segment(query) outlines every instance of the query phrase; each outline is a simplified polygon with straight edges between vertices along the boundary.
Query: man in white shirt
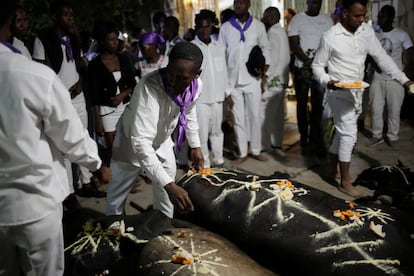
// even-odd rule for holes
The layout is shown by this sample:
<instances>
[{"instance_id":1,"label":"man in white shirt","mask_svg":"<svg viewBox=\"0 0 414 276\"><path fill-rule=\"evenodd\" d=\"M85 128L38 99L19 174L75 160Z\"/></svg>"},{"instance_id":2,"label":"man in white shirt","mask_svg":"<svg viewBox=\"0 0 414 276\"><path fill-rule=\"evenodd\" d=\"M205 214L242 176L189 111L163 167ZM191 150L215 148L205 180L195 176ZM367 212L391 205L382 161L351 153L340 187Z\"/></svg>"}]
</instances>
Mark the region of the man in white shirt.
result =
<instances>
[{"instance_id":1,"label":"man in white shirt","mask_svg":"<svg viewBox=\"0 0 414 276\"><path fill-rule=\"evenodd\" d=\"M263 23L251 16L248 11L250 7L250 0L234 0L234 16L221 26L219 37L219 41L226 46L226 55L230 86L232 90L231 97L234 104L232 111L234 119L234 127L240 154L239 158L233 163L237 165L246 160L248 156L248 141L250 144L252 157L260 161L264 161L268 159L261 152L261 129L260 114L261 92L261 82L265 75L270 60L269 51L269 44ZM246 65L251 51L257 44L260 47L265 59L266 67L259 72L259 77L255 77L249 73Z\"/></svg>"},{"instance_id":2,"label":"man in white shirt","mask_svg":"<svg viewBox=\"0 0 414 276\"><path fill-rule=\"evenodd\" d=\"M194 209L186 191L175 183L176 166L171 135L175 128L178 127L178 147L182 146L186 137L191 148L191 155L195 170L203 169L203 158L200 148L196 108L196 101L202 88L201 83L198 79L203 58L200 49L195 45L189 42L182 42L177 44L172 48L167 67L159 69L148 74L141 79L136 87L129 103L118 123L113 149L111 165L114 176L108 187L106 215L118 215L123 213L125 201L138 175L142 173L152 180L153 190L153 203L154 209L159 210L172 219L175 208L178 212L187 213Z\"/></svg>"},{"instance_id":3,"label":"man in white shirt","mask_svg":"<svg viewBox=\"0 0 414 276\"><path fill-rule=\"evenodd\" d=\"M334 85L342 80L362 80L364 73L364 61L369 53L383 72L389 75L407 88L412 83L387 54L377 39L373 30L365 21L365 16L367 12L367 0L343 0L344 9L341 22L332 27L329 31L325 32L322 38L320 47L317 52L312 65L313 72L320 83L328 88L327 97L333 116L336 132L330 150L331 155L329 177L335 178L338 160L341 177L339 189L350 196L358 198L364 195L353 186L351 177L349 172L352 152L357 136L357 118L361 111L363 89L339 89Z\"/></svg>"},{"instance_id":4,"label":"man in white shirt","mask_svg":"<svg viewBox=\"0 0 414 276\"><path fill-rule=\"evenodd\" d=\"M14 52L14 47L6 42L11 38L10 25L15 9L14 0L4 0L0 12L0 89L2 96L0 103L0 243L3 247L0 251L0 275L63 275L64 265L64 250L62 226L62 202L69 193L69 185L65 170L62 152L66 154L71 161L81 164L91 170L99 173L103 182L110 180L110 170L102 166L102 162L98 155L97 146L83 127L70 101L69 93L54 72L43 65L34 62Z\"/></svg>"},{"instance_id":5,"label":"man in white shirt","mask_svg":"<svg viewBox=\"0 0 414 276\"><path fill-rule=\"evenodd\" d=\"M371 102L372 124L372 138L368 145L374 146L384 142L383 136L384 116L384 112L385 106L387 111L386 119L387 127L387 141L391 147L396 150L399 149L398 138L400 123L400 118L401 108L404 98L404 89L402 85L388 75L382 72L375 72L374 77L369 92ZM393 23L395 16L395 8L389 5L385 5L381 9L378 15L378 24L381 29L376 33L377 37L389 56L390 56L401 70L403 66L402 59L404 51L406 51L408 61L414 62L414 49L413 44L408 34L399 28L394 28Z\"/></svg>"},{"instance_id":6,"label":"man in white shirt","mask_svg":"<svg viewBox=\"0 0 414 276\"><path fill-rule=\"evenodd\" d=\"M319 45L322 34L330 28L333 24L330 16L320 12L322 0L307 0L307 10L295 15L290 22L288 29L288 35L291 50L295 56L294 79L294 83L297 105L297 121L301 145L303 153L321 153L324 148L321 123L323 110L323 106L324 88L313 78L311 64L315 53ZM310 98L311 104L310 113L308 112L309 88L311 93Z\"/></svg>"},{"instance_id":7,"label":"man in white shirt","mask_svg":"<svg viewBox=\"0 0 414 276\"><path fill-rule=\"evenodd\" d=\"M202 72L200 78L203 82L203 92L197 101L197 115L199 126L199 131L201 146L201 150L203 155L205 168L210 168L211 164L210 161L208 143L210 141L213 164L219 166L224 164L223 149L224 136L221 127L223 119L223 102L230 92L227 73L227 66L225 60L225 47L219 42L211 38L212 26L212 20L210 15L206 13L198 13L195 18L195 23L196 37L192 42L201 49L203 56Z\"/></svg>"},{"instance_id":8,"label":"man in white shirt","mask_svg":"<svg viewBox=\"0 0 414 276\"><path fill-rule=\"evenodd\" d=\"M280 26L280 13L278 9L274 7L269 7L264 12L262 21L265 25L267 30L267 34L272 52L269 68L267 72L266 89L262 96L262 105L261 109L262 119L262 146L264 150L275 149L276 153L282 157L286 156L282 149L284 129L285 88L289 80L289 74L290 52L288 38L285 30Z\"/></svg>"},{"instance_id":9,"label":"man in white shirt","mask_svg":"<svg viewBox=\"0 0 414 276\"><path fill-rule=\"evenodd\" d=\"M71 5L64 1L53 1L50 6L50 12L55 26L43 32L35 38L33 52L33 59L47 65L52 68L61 79L71 96L73 105L77 111L78 115L81 119L84 128L87 129L88 123L85 98L82 87L82 77L81 70L85 70L83 61L81 57L80 43L79 38L76 34L76 27L74 23L73 12ZM79 183L75 183L78 190L78 195L88 197L106 197L105 193L97 189L91 182L92 175L86 167L79 167ZM72 182L72 165L66 158L65 162L70 183ZM70 187L72 194L74 191L72 183Z\"/></svg>"}]
</instances>

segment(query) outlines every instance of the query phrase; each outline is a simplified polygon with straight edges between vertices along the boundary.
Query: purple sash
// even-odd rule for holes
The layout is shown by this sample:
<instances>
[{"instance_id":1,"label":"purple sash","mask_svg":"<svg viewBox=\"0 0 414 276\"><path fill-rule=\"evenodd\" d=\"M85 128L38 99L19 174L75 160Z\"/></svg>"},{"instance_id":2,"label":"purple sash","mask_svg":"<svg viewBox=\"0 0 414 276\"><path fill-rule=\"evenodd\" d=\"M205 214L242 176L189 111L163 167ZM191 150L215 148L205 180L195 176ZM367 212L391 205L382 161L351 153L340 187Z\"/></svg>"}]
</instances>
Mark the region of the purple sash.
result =
<instances>
[{"instance_id":1,"label":"purple sash","mask_svg":"<svg viewBox=\"0 0 414 276\"><path fill-rule=\"evenodd\" d=\"M1 40L0 39L0 43L4 45L9 48L9 49L15 53L21 54L21 51L14 47L11 43Z\"/></svg>"},{"instance_id":2,"label":"purple sash","mask_svg":"<svg viewBox=\"0 0 414 276\"><path fill-rule=\"evenodd\" d=\"M243 41L244 43L245 39L244 32L249 28L253 20L253 18L250 14L248 18L248 19L245 24L243 28L241 28L240 24L236 21L236 17L234 16L232 16L229 20L230 24L238 30L239 30L241 36L240 41Z\"/></svg>"},{"instance_id":3,"label":"purple sash","mask_svg":"<svg viewBox=\"0 0 414 276\"><path fill-rule=\"evenodd\" d=\"M171 99L179 106L180 110L178 125L178 137L177 142L178 150L181 151L182 145L185 140L185 133L187 126L187 122L186 111L188 106L194 101L198 87L197 79L194 79L189 86L185 89L183 93L179 94L175 94L170 90L168 85L167 80L166 68L160 68L159 71L166 92Z\"/></svg>"},{"instance_id":4,"label":"purple sash","mask_svg":"<svg viewBox=\"0 0 414 276\"><path fill-rule=\"evenodd\" d=\"M67 35L66 37L66 41L63 37L59 37L60 39L61 44L65 46L66 52L67 61L74 61L74 59L72 47L70 38Z\"/></svg>"}]
</instances>

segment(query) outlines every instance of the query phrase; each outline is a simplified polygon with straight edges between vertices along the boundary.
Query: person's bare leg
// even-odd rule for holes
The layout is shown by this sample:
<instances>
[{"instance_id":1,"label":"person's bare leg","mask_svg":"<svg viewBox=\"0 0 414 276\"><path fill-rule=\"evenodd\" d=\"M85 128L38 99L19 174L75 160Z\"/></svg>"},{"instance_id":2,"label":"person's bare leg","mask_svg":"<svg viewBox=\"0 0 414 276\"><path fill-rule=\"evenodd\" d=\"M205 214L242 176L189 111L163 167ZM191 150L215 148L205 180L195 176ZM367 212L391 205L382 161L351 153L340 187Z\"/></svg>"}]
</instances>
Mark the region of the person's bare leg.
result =
<instances>
[{"instance_id":1,"label":"person's bare leg","mask_svg":"<svg viewBox=\"0 0 414 276\"><path fill-rule=\"evenodd\" d=\"M340 177L338 170L338 155L330 153L329 154L329 158L328 165L326 168L325 175L327 179L334 180L337 178L339 179Z\"/></svg>"},{"instance_id":2,"label":"person's bare leg","mask_svg":"<svg viewBox=\"0 0 414 276\"><path fill-rule=\"evenodd\" d=\"M342 192L351 196L355 198L359 198L364 196L364 194L356 189L352 184L352 180L350 174L350 162L341 162L340 160L339 165L341 177L339 189Z\"/></svg>"}]
</instances>

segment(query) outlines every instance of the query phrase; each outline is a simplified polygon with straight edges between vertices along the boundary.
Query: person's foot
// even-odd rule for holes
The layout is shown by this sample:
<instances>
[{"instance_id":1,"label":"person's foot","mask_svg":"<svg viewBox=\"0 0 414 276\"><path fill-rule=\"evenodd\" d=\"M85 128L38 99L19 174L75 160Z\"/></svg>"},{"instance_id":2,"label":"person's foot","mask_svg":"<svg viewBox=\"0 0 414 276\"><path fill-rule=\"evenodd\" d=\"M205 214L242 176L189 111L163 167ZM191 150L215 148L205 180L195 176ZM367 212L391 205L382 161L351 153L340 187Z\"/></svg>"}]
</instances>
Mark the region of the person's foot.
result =
<instances>
[{"instance_id":1,"label":"person's foot","mask_svg":"<svg viewBox=\"0 0 414 276\"><path fill-rule=\"evenodd\" d=\"M235 165L236 166L241 164L247 160L248 158L248 156L244 156L246 157L241 157L237 159L232 162L234 166Z\"/></svg>"},{"instance_id":2,"label":"person's foot","mask_svg":"<svg viewBox=\"0 0 414 276\"><path fill-rule=\"evenodd\" d=\"M357 199L358 198L362 198L366 196L363 192L359 191L354 187L353 188L352 184L350 185L344 185L342 184L338 187L339 191L340 191L352 197Z\"/></svg>"},{"instance_id":3,"label":"person's foot","mask_svg":"<svg viewBox=\"0 0 414 276\"><path fill-rule=\"evenodd\" d=\"M268 160L268 157L264 156L266 155L260 154L258 155L251 155L252 158L259 161L263 162Z\"/></svg>"},{"instance_id":4,"label":"person's foot","mask_svg":"<svg viewBox=\"0 0 414 276\"><path fill-rule=\"evenodd\" d=\"M389 141L389 146L394 150L399 150L400 148L399 141L397 140L392 140L394 141Z\"/></svg>"},{"instance_id":5,"label":"person's foot","mask_svg":"<svg viewBox=\"0 0 414 276\"><path fill-rule=\"evenodd\" d=\"M368 147L373 147L380 144L384 143L384 139L382 138L373 138L375 137L371 138L367 144Z\"/></svg>"},{"instance_id":6,"label":"person's foot","mask_svg":"<svg viewBox=\"0 0 414 276\"><path fill-rule=\"evenodd\" d=\"M84 185L82 185L82 188L77 190L76 193L78 196L83 197L89 198L93 197L98 198L102 198L106 197L106 192L101 191L97 189L94 185L88 184Z\"/></svg>"}]
</instances>

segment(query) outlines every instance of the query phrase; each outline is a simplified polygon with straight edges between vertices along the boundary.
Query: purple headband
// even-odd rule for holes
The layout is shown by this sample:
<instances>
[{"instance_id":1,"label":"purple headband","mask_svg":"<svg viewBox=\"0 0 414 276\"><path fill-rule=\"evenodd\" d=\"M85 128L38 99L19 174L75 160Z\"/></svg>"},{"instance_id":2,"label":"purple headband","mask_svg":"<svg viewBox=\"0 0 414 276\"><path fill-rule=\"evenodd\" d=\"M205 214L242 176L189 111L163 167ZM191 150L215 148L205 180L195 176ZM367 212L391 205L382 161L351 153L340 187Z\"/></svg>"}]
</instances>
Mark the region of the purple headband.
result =
<instances>
[{"instance_id":1,"label":"purple headband","mask_svg":"<svg viewBox=\"0 0 414 276\"><path fill-rule=\"evenodd\" d=\"M340 5L333 11L334 16L335 15L341 16L343 11L343 7L344 6Z\"/></svg>"},{"instance_id":2,"label":"purple headband","mask_svg":"<svg viewBox=\"0 0 414 276\"><path fill-rule=\"evenodd\" d=\"M165 41L162 36L161 37L158 33L152 32L148 32L146 33L145 33L140 37L139 42L141 44L155 44L157 48L160 48L163 43L165 43Z\"/></svg>"}]
</instances>

